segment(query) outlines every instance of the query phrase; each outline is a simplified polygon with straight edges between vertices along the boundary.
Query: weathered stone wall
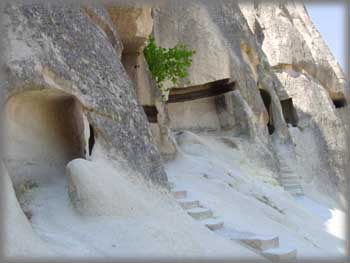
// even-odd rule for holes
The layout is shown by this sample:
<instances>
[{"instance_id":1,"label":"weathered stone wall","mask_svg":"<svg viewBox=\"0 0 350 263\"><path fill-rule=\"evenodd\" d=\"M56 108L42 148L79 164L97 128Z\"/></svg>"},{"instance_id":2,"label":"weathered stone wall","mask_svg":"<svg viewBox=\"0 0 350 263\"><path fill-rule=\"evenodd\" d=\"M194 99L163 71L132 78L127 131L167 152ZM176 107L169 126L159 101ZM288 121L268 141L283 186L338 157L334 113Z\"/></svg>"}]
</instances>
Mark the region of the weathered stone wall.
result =
<instances>
[{"instance_id":1,"label":"weathered stone wall","mask_svg":"<svg viewBox=\"0 0 350 263\"><path fill-rule=\"evenodd\" d=\"M268 169L277 170L278 160L274 158L272 141L276 140L284 142L290 142L288 129L284 119L280 103L274 87L281 84L272 72L266 59L248 25L237 3L225 1L220 2L210 1L194 1L188 2L169 1L160 5L154 12L154 34L159 45L167 47L174 46L177 42L184 43L197 52L193 57L193 65L189 72L189 77L178 87L186 87L196 85L201 85L226 78L237 84L234 93L227 95L226 104L232 106L225 116L229 118L226 123L226 127L230 127L233 136L244 136L252 142L263 145L255 147L264 151L254 157L261 159ZM270 116L264 105L259 89L267 90L271 98L271 109ZM270 136L267 127L268 120L274 119L275 132ZM196 123L198 114L186 117ZM223 124L223 115L219 113L218 117ZM179 111L177 119L181 118Z\"/></svg>"},{"instance_id":2,"label":"weathered stone wall","mask_svg":"<svg viewBox=\"0 0 350 263\"><path fill-rule=\"evenodd\" d=\"M30 255L33 257L46 257L55 255L54 251L37 236L35 234L30 223L22 210L15 193L11 179L5 166L0 161L0 167L1 177L0 179L2 191L1 193L3 214L2 223L3 230L2 235L2 241L7 241L2 243L2 253L8 257L27 257ZM6 203L2 201L6 199Z\"/></svg>"},{"instance_id":3,"label":"weathered stone wall","mask_svg":"<svg viewBox=\"0 0 350 263\"><path fill-rule=\"evenodd\" d=\"M180 130L203 131L214 131L220 129L220 121L216 111L215 98L211 97L209 98L204 98L192 101L181 102L175 103L171 103L167 104L167 109L169 113L170 123L170 127L174 130Z\"/></svg>"},{"instance_id":4,"label":"weathered stone wall","mask_svg":"<svg viewBox=\"0 0 350 263\"><path fill-rule=\"evenodd\" d=\"M143 54L143 50L152 31L153 27L153 19L151 15L151 10L150 6L143 5L135 6L125 4L119 5L108 4L107 9L112 19L114 28L118 30L124 49L121 57L121 61L128 75L133 82L138 103L142 106L148 106L155 107L157 111L156 123L150 123L153 141L164 159L171 159L175 157L176 153L176 146L168 126L169 120L167 112L165 109L165 104L162 98L160 90L156 87L156 83L152 78L147 63Z\"/></svg>"},{"instance_id":5,"label":"weathered stone wall","mask_svg":"<svg viewBox=\"0 0 350 263\"><path fill-rule=\"evenodd\" d=\"M111 2L106 4L106 8L109 15L113 24L118 32L124 48L123 53L129 53L142 52L143 47L146 45L146 41L151 33L153 26L153 21L151 15L151 7L144 5L134 5L125 3L115 4Z\"/></svg>"},{"instance_id":6,"label":"weathered stone wall","mask_svg":"<svg viewBox=\"0 0 350 263\"><path fill-rule=\"evenodd\" d=\"M203 1L192 1L188 3L168 1L155 10L155 19L154 33L159 44L166 47L174 46L178 42L186 43L190 48L196 50L189 76L179 87L186 87L190 85L201 85L224 78L237 82L236 96L232 96L232 101L240 97L241 103L234 103L233 114L227 117L232 119L232 134L239 130L257 143L262 143L269 156L274 156L275 161L267 160L272 170L283 159L294 172L303 176L306 192L316 197L317 192L324 194L340 203L344 204L346 187L345 181L349 167L349 139L346 129L347 118L343 112L348 110L335 108L332 101L345 98L347 93L345 76L311 21L303 5L292 2L287 4L265 3L258 4L246 3ZM292 98L298 127L288 127L283 115L281 101ZM178 120L185 116L187 123L197 123L196 114L189 116L183 114L186 108L177 108L176 115ZM262 90L271 98L271 104L267 110L258 90ZM275 129L268 135L267 124ZM211 120L210 124L215 125L215 121ZM285 150L279 145L286 145ZM334 192L341 193L335 196Z\"/></svg>"},{"instance_id":7,"label":"weathered stone wall","mask_svg":"<svg viewBox=\"0 0 350 263\"><path fill-rule=\"evenodd\" d=\"M248 22L251 29L255 34L262 49L266 55L281 85L275 86L280 101L292 97L299 121L297 129L292 129L292 138L298 158L296 164L300 167L299 172L304 180L306 192L317 196L317 191L330 197L344 205L346 197L346 178L349 172L350 155L349 150L349 138L346 132L346 127L349 117L340 112L349 112L348 106L341 109L336 109L332 101L345 98L348 91L346 86L345 77L339 65L335 60L326 44L313 24L303 4L291 1L286 4L277 6L271 3L254 5L247 3L242 3L241 8Z\"/></svg>"},{"instance_id":8,"label":"weathered stone wall","mask_svg":"<svg viewBox=\"0 0 350 263\"><path fill-rule=\"evenodd\" d=\"M120 41L115 34L108 34L105 30L109 27L109 32L113 32L108 14L101 6L95 13L91 7L88 15L86 9L76 5L66 6L46 3L31 5L6 5L2 15L5 23L5 33L3 41L5 45L5 65L7 80L4 87L6 99L18 93L32 90L49 89L58 89L75 96L82 105L85 114L90 124L94 127L97 140L107 150L110 157L117 159L139 172L145 177L164 184L166 177L158 151L152 142L150 129L145 114L137 101L133 85L126 73L120 61ZM101 29L101 23L92 18L91 12L102 21L106 21Z\"/></svg>"},{"instance_id":9,"label":"weathered stone wall","mask_svg":"<svg viewBox=\"0 0 350 263\"><path fill-rule=\"evenodd\" d=\"M155 10L154 20L155 20L154 30L156 38L160 45L167 47L174 46L177 42L185 43L192 49L196 51L188 79L180 86L188 86L188 81L193 85L199 85L226 78L236 82L238 90L253 112L252 121L254 128L250 133L257 133L253 137L259 136L266 141L267 135L266 123L267 113L257 87L268 90L272 97L276 126L276 136L286 139L288 137L279 102L274 90L274 77L269 75L269 69L265 62L265 57L259 48L251 31L239 8L238 4L234 2L194 1L188 3L169 1Z\"/></svg>"},{"instance_id":10,"label":"weathered stone wall","mask_svg":"<svg viewBox=\"0 0 350 263\"><path fill-rule=\"evenodd\" d=\"M96 140L108 151L109 155L154 181L165 182L166 178L159 152L174 156L177 148L169 128L191 129L190 125L212 129L223 127L234 136L240 136L256 148L252 155L274 171L279 169L279 156L283 154L295 172L303 176L304 188L313 195L318 191L325 193L336 201L345 203L345 181L350 162L349 143L349 106L335 108L333 101L345 99L349 91L342 71L311 21L303 5L292 2L280 5L239 3L231 1L172 1L163 2L156 6L109 5L105 8L97 4L89 6L60 6L48 3L43 5L6 5L3 17L5 24L5 71L7 79L2 90L5 100L24 91L48 89L58 89L73 96L81 103L83 112L96 134ZM185 103L164 104L148 70L142 54L147 38L153 33L159 45L170 48L179 42L184 43L196 51L188 78L175 88L188 88L224 79L236 83L236 90L214 98L201 99L197 104ZM292 98L298 123L292 127L288 127L282 111L281 101ZM157 123L152 123L151 129L141 105L156 107L158 112ZM265 106L261 93L269 98L269 106ZM224 104L228 108L224 112L219 106ZM269 134L268 125L273 127ZM288 150L283 153L281 146ZM336 197L333 192L341 192Z\"/></svg>"}]
</instances>

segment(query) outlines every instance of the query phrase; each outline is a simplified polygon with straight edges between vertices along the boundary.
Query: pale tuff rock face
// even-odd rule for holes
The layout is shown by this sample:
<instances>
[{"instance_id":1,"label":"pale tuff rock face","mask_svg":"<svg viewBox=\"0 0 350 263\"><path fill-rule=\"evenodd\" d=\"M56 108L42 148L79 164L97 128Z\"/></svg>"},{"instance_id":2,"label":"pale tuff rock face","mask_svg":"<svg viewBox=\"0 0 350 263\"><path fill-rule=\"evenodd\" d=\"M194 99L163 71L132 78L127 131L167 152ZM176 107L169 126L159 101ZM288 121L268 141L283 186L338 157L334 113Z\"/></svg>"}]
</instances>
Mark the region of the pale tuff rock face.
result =
<instances>
[{"instance_id":1,"label":"pale tuff rock face","mask_svg":"<svg viewBox=\"0 0 350 263\"><path fill-rule=\"evenodd\" d=\"M156 38L160 45L168 47L174 45L178 42L185 43L197 53L193 56L193 64L189 72L188 83L184 81L183 86L203 85L228 78L231 82L236 82L236 88L254 113L252 122L254 127L249 133L259 137L266 141L267 135L266 125L269 119L274 119L275 130L278 137L284 138L288 136L281 112L279 102L274 90L275 80L263 70L265 58L255 41L254 37L237 4L232 2L223 2L217 3L211 2L191 1L191 3L179 3L171 1L155 10L154 21L154 30ZM259 92L259 88L266 89L270 95L273 117L269 115ZM234 117L238 119L242 117L238 116Z\"/></svg>"},{"instance_id":2,"label":"pale tuff rock face","mask_svg":"<svg viewBox=\"0 0 350 263\"><path fill-rule=\"evenodd\" d=\"M350 119L346 81L342 71L314 26L302 4L253 4L230 1L182 1L170 0L154 6L104 4L59 6L51 3L27 5L6 4L3 10L5 55L4 66L6 77L0 93L4 102L5 153L2 160L8 171L4 177L7 223L10 235L6 254L15 255L14 247L24 254L52 253L36 236L43 237L62 254L67 255L84 252L88 255L119 255L120 250L127 254L134 249L142 255L170 254L183 255L233 255L256 256L238 244L222 239L200 227L179 209L164 187L168 180L164 168L166 163L169 178L172 171L199 182L204 178L209 188L213 186L218 196L202 195L211 202L222 201L220 187L226 187L225 193L230 193L228 207L232 206L231 196L240 200L250 200L245 208L252 219L261 215L273 225L278 224L311 246L316 246L287 224L295 219L302 222L305 212L293 214L294 199L277 183L282 183L283 169L302 179L301 183L305 195L337 206L345 204L346 178L350 169ZM181 42L196 51L188 78L170 92L169 101L165 103L150 73L142 52L151 34L160 46L171 47ZM254 204L257 192L266 193L281 197L281 204L288 200L291 218L280 212L264 214ZM15 194L29 180L39 181L39 190L27 191L30 205L19 204L20 196ZM71 234L71 230L80 225L84 239L79 249L69 243L59 227ZM191 174L208 170L221 179L210 181L209 175L198 180ZM124 245L137 244L131 248L111 251L110 246L116 239ZM228 176L236 183L230 186L220 180ZM25 208L33 210L36 214L31 222ZM111 217L110 221L94 221L96 217ZM95 241L92 248L85 244L88 239ZM72 221L66 227L65 215ZM237 176L229 172L237 168ZM84 219L92 219L88 225ZM297 229L300 224L290 225ZM238 200L233 207L241 205Z\"/></svg>"},{"instance_id":3,"label":"pale tuff rock face","mask_svg":"<svg viewBox=\"0 0 350 263\"><path fill-rule=\"evenodd\" d=\"M228 79L229 83L235 83L235 92L230 91L218 96L205 99L194 100L178 103L168 103L167 108L169 115L171 127L176 130L185 128L196 131L230 131L235 135L249 138L252 142L256 142L265 146L256 146L264 152L257 158L266 159L263 163L273 170L277 169L277 161L273 158L271 141L272 137L282 141L288 140L289 135L275 87L280 85L276 76L272 74L266 58L256 42L255 38L237 4L233 2L193 1L189 3L180 3L171 1L155 9L154 15L154 29L156 40L160 45L168 47L172 46L179 42L184 43L197 52L193 57L193 65L190 70L188 79L190 84L185 81L180 87L189 90ZM267 95L265 101L261 94L263 89ZM269 136L268 126L272 136ZM176 88L173 93L178 93Z\"/></svg>"},{"instance_id":4,"label":"pale tuff rock face","mask_svg":"<svg viewBox=\"0 0 350 263\"><path fill-rule=\"evenodd\" d=\"M161 183L165 182L166 178L158 151L152 142L150 129L144 112L137 102L132 82L128 77L119 59L118 48L120 42L116 34L110 35L106 33L106 28L100 28L101 24L108 25L108 15L102 7L97 10L91 7L88 15L85 9L78 6L36 5L26 5L20 6L6 5L4 10L6 55L5 64L7 73L6 94L7 99L16 93L49 88L58 89L75 97L82 105L83 111L94 130L97 138L109 152L110 156L123 162L148 178ZM95 23L96 18L92 19L91 11L99 22ZM114 42L110 43L113 35Z\"/></svg>"},{"instance_id":5,"label":"pale tuff rock face","mask_svg":"<svg viewBox=\"0 0 350 263\"><path fill-rule=\"evenodd\" d=\"M319 191L344 204L346 170L349 158L348 139L345 126L348 121L339 105L346 104L345 99L346 94L344 76L339 66L335 61L326 45L313 25L302 4L291 3L284 5L265 4L255 5L248 3L239 4L224 2L219 3L194 1L184 4L171 1L154 10L154 28L156 39L160 45L170 47L178 42L185 43L192 49L196 50L188 79L191 84L183 83L180 87L186 86L190 90L197 85L204 85L227 78L236 83L236 95L225 95L228 99L225 104L230 105L240 97L245 103L233 103L234 107L220 110L219 99L214 100L210 98L176 103L168 103L167 108L169 113L170 125L173 129L206 130L222 131L223 127L229 127L236 134L247 135L254 140L267 145L267 152L276 154L276 164L271 160L270 170L278 164L279 155L286 155L293 170L305 177L305 188L315 189L320 186ZM288 153L280 153L280 147L274 147L271 143L271 138L279 139L283 143L287 143ZM314 146L303 150L300 137L307 141L313 133ZM328 190L320 190L321 184L330 185ZM340 192L339 196L331 195L335 191ZM302 130L297 139L296 130ZM224 118L231 120L222 125ZM324 167L316 170L309 167ZM311 85L313 89L306 90ZM299 167L298 163L304 164Z\"/></svg>"},{"instance_id":6,"label":"pale tuff rock face","mask_svg":"<svg viewBox=\"0 0 350 263\"><path fill-rule=\"evenodd\" d=\"M45 256L54 256L53 251L43 242L35 234L17 199L11 179L5 166L0 161L0 165L2 194L2 199L7 201L2 206L5 217L2 221L3 230L2 235L2 238L7 241L3 243L4 254L11 257L26 257L29 255L40 257Z\"/></svg>"},{"instance_id":7,"label":"pale tuff rock face","mask_svg":"<svg viewBox=\"0 0 350 263\"><path fill-rule=\"evenodd\" d=\"M255 6L245 3L241 3L241 8L252 30L256 36L260 36L260 44L276 74L281 84L278 86L277 93L281 100L292 99L299 120L298 124L299 130L293 128L292 137L298 158L298 162L303 167L300 172L304 179L305 187L311 190L312 186L344 205L346 192L346 177L349 170L349 134L346 130L346 125L349 117L345 117L343 112L349 112L346 100L348 92L343 72L315 27L302 4L291 2L285 5L276 6L272 4L262 4ZM310 143L306 147L305 142Z\"/></svg>"},{"instance_id":8,"label":"pale tuff rock face","mask_svg":"<svg viewBox=\"0 0 350 263\"><path fill-rule=\"evenodd\" d=\"M299 3L285 5L290 14L294 25L302 36L308 47L314 59L316 66L316 74L314 77L319 80L324 88L329 91L331 98L335 99L339 97L346 96L346 88L347 88L345 76L343 71L338 63L335 59L330 50L313 24L304 6Z\"/></svg>"},{"instance_id":9,"label":"pale tuff rock face","mask_svg":"<svg viewBox=\"0 0 350 263\"><path fill-rule=\"evenodd\" d=\"M185 86L203 84L221 79L225 79L230 77L230 61L228 56L228 51L219 29L215 23L210 19L207 6L196 1L192 1L184 3L179 3L175 1L170 1L167 3L162 4L159 8L155 9L154 24L154 30L156 39L159 45L166 47L173 47L179 42L184 43L196 51L192 66L189 70L189 80L182 84ZM192 84L187 85L188 81Z\"/></svg>"},{"instance_id":10,"label":"pale tuff rock face","mask_svg":"<svg viewBox=\"0 0 350 263\"><path fill-rule=\"evenodd\" d=\"M153 20L151 16L151 7L143 6L139 7L125 4L126 5L113 5L112 3L107 5L107 10L110 17L113 23L119 34L121 40L123 44L125 53L133 53L136 51L140 52L145 45L148 38L152 31L153 25Z\"/></svg>"},{"instance_id":11,"label":"pale tuff rock face","mask_svg":"<svg viewBox=\"0 0 350 263\"><path fill-rule=\"evenodd\" d=\"M313 183L320 192L326 193L330 196L334 196L334 192L339 192L345 194L347 190L346 185L347 166L349 158L348 139L344 124L338 114L327 91L318 83L311 80L306 76L302 74L294 78L289 77L287 73L278 73L277 75L285 84L284 86L293 100L297 113L299 119L298 124L300 131L295 131L299 136L292 137L296 147L299 162L308 170L302 173L306 183ZM304 141L314 145L314 147L304 148L306 146ZM312 152L312 158L308 157Z\"/></svg>"},{"instance_id":12,"label":"pale tuff rock face","mask_svg":"<svg viewBox=\"0 0 350 263\"><path fill-rule=\"evenodd\" d=\"M109 41L115 49L120 58L123 50L123 45L120 39L120 35L113 23L112 19L109 15L109 14L104 7L98 4L95 5L85 5L84 4L83 9L85 12L95 25L99 27L105 34L108 38Z\"/></svg>"},{"instance_id":13,"label":"pale tuff rock face","mask_svg":"<svg viewBox=\"0 0 350 263\"><path fill-rule=\"evenodd\" d=\"M264 37L261 43L263 50L268 57L271 66L277 68L291 65L299 71L304 71L311 76L317 79L329 92L331 97L335 98L344 93L346 88L345 77L339 65L335 60L330 51L310 19L303 5L299 3L291 2L278 8L272 4L268 4L260 5L252 11L248 4L242 4L242 10L249 19L251 21L255 19L255 24L250 26L256 35L263 35Z\"/></svg>"}]
</instances>

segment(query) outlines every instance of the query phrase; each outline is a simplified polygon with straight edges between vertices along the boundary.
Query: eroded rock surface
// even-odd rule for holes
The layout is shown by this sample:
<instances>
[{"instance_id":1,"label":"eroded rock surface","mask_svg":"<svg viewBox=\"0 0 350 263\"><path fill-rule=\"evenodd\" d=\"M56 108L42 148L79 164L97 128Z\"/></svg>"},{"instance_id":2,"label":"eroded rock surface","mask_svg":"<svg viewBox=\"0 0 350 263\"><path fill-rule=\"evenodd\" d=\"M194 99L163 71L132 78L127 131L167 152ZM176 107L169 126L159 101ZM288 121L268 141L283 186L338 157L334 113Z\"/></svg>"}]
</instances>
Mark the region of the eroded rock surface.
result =
<instances>
[{"instance_id":1,"label":"eroded rock surface","mask_svg":"<svg viewBox=\"0 0 350 263\"><path fill-rule=\"evenodd\" d=\"M65 6L59 6L54 4L36 5L21 5L17 6L8 4L4 9L5 35L4 41L6 49L5 64L7 75L7 81L4 87L6 92L4 97L9 98L15 94L34 90L57 89L76 97L81 104L89 122L95 131L96 140L100 141L109 151L110 156L121 161L154 181L164 183L166 179L158 151L152 142L150 129L145 114L137 101L132 82L127 75L119 58L120 41L115 34L108 34L112 29L106 33L106 28L111 28L107 11L100 6L97 13L96 7L87 12L85 8L77 5ZM94 12L94 16L98 18L92 19L90 12ZM104 20L105 30L100 26Z\"/></svg>"},{"instance_id":2,"label":"eroded rock surface","mask_svg":"<svg viewBox=\"0 0 350 263\"><path fill-rule=\"evenodd\" d=\"M343 112L349 112L347 101L349 90L346 84L344 73L332 55L330 50L313 24L304 6L300 3L291 2L285 5L276 6L272 4L262 4L254 6L247 3L242 3L241 8L252 30L256 36L263 36L259 43L279 81L283 85L278 85L276 91L280 100L292 99L299 121L297 125L299 129L293 129L292 137L297 155L297 162L303 167L298 171L304 179L305 187L313 192L308 186L314 185L319 191L328 195L344 205L346 199L346 182L349 171L350 154L349 149L349 135L347 128L348 118L344 117ZM335 197L334 192L340 193Z\"/></svg>"},{"instance_id":3,"label":"eroded rock surface","mask_svg":"<svg viewBox=\"0 0 350 263\"><path fill-rule=\"evenodd\" d=\"M64 215L52 213L61 207L73 219L79 211L79 220L98 216L125 219L121 224L135 218L139 228L128 237L132 239L147 232L153 243L152 254L164 248L163 254L185 251L189 255L219 253L215 246L208 249L218 237L197 232L189 218L180 215L179 231L174 239L173 226L163 222L162 214L172 211L179 212L166 192L167 176L164 169L165 160L178 158L169 166L197 158L194 164L219 173L218 177L229 177L238 183L229 184L214 180L217 187L223 187L235 196L242 188L245 196L254 197L255 173L289 202L294 200L281 186L283 173L291 173L301 186L305 195L337 207L345 205L347 188L346 184L350 169L350 132L349 89L343 72L313 24L302 3L271 4L248 3L229 1L179 1L171 0L155 5L123 5L115 3L72 5L44 4L5 4L1 14L4 24L4 81L0 91L4 112L5 149L2 159L8 170L5 180L8 218L19 224L18 229L8 220L9 229L14 231L6 253L13 254L16 245L25 254L36 254L47 248L36 238L38 233L64 254L85 252L89 255L100 252L77 241L81 250L73 251L60 234L60 229L49 228L58 223L65 230ZM172 47L180 42L196 51L188 78L172 89L168 102L164 101L150 72L142 52L150 35L154 35L157 43L164 47ZM35 199L31 205L37 213L31 226L15 193L29 178L38 181L39 191L34 192ZM237 244L232 247L225 241L221 252L249 254ZM215 153L216 165L223 165L224 169L215 170L214 163L201 157ZM278 217L263 215L280 223L286 222L283 210L278 210ZM40 228L47 218L51 224L46 231L58 231L52 237ZM189 166L180 169L184 178L197 170ZM232 164L246 173L238 176L228 171ZM103 242L114 242L114 236L107 232L106 237L99 235ZM17 242L24 236L35 245L26 247L26 242ZM144 217L152 218L151 224L143 226ZM240 183L240 176L249 182L249 186ZM42 213L42 199L48 211ZM142 239L135 248L145 247ZM99 232L100 226L96 220L94 229ZM196 233L194 241L185 238ZM256 216L261 215L258 208L253 211ZM113 222L108 229L117 229ZM177 220L170 212L167 217ZM209 172L202 177L210 179ZM61 247L56 240L64 241ZM147 248L139 254L148 253ZM131 252L128 248L120 252Z\"/></svg>"}]
</instances>

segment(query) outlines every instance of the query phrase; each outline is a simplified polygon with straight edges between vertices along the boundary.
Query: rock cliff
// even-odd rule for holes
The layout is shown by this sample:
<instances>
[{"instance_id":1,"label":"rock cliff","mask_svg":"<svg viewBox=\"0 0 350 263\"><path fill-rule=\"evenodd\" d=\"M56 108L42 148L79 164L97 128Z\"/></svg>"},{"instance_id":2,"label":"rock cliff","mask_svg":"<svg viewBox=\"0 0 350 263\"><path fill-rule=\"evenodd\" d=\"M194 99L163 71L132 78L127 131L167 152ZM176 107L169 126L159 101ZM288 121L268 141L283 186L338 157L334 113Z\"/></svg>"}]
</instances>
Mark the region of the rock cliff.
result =
<instances>
[{"instance_id":1,"label":"rock cliff","mask_svg":"<svg viewBox=\"0 0 350 263\"><path fill-rule=\"evenodd\" d=\"M225 94L225 119L230 119L229 130L235 134L247 134L259 144L252 154L266 163L269 168L278 172L281 167L281 157L289 164L290 168L302 177L301 181L308 194L315 195L319 192L326 195L344 206L346 198L346 179L349 172L349 141L348 122L343 112L349 112L349 107L347 102L349 93L343 72L313 24L303 4L291 2L285 5L225 2L193 1L184 5L170 1L155 10L155 35L160 45L168 47L174 45L178 42L186 43L197 52L188 79L192 85L201 85L224 79L228 79L236 84L236 90ZM192 111L202 112L201 118L207 123L198 124L188 121L193 125L220 130L227 130L216 116L209 116L207 112L216 112L220 116L218 101L204 101ZM192 118L196 113L189 113L194 103L181 113L174 108L186 107L185 104L173 106L169 104L168 109L173 118ZM288 150L280 151L282 145ZM182 126L179 119L176 125ZM206 121L203 116L208 116Z\"/></svg>"},{"instance_id":2,"label":"rock cliff","mask_svg":"<svg viewBox=\"0 0 350 263\"><path fill-rule=\"evenodd\" d=\"M104 7L83 7L74 5L63 7L56 4L25 4L20 6L6 5L3 12L3 19L6 38L4 40L6 81L2 88L5 93L5 98L10 101L16 98L19 94L34 91L38 93L48 90L57 90L78 100L89 123L95 131L96 141L104 146L112 158L119 159L148 178L160 183L167 181L160 159L159 153L151 142L151 135L145 114L137 101L134 89L134 85L128 76L120 60L121 50L121 42L112 23L111 19ZM16 156L5 156L10 167L16 160ZM31 118L30 109L27 109L27 119Z\"/></svg>"},{"instance_id":3,"label":"rock cliff","mask_svg":"<svg viewBox=\"0 0 350 263\"><path fill-rule=\"evenodd\" d=\"M194 223L179 215L179 234L172 238L173 233L162 217L170 219L178 207L168 195L168 176L166 170L189 173L197 167L175 167L188 157L187 152L198 157L203 148L209 155L223 149L216 157L223 158L215 164L209 162L204 165L208 171L221 171L218 166L229 167L231 158L234 169L244 167L247 177L236 177L237 185L228 184L234 195L240 191L250 198L261 200L273 210L262 214L279 222L285 221L286 213L275 205L255 188L258 180L247 179L253 172L266 175L264 184L278 188L275 195L284 199L277 204L293 207L291 195L303 195L323 202L332 207L345 208L348 194L347 182L350 171L350 93L345 75L311 20L303 4L295 1L281 4L271 3L251 3L231 1L184 1L171 0L158 3L116 3L105 1L99 4L11 3L4 4L1 11L3 46L1 93L3 114L2 125L4 144L0 169L6 171L3 187L7 188L7 227L11 228L10 220L14 215L21 226L15 232L17 242L11 237L6 253L16 254L16 245L25 256L29 253L20 236L29 236L28 243L36 243L32 248L35 255L45 249L45 242L37 242L37 233L53 247L53 253L59 251L59 242L41 229L42 218L56 222L50 209L47 215L40 217L42 200L52 200L56 211L62 203L73 219L76 211L83 217L112 216L121 224L133 220L139 224L148 221L144 228L139 228L136 236L146 232L154 250L162 248L165 256L172 252L189 255L215 255L215 249L209 249L211 242L222 244L221 252L230 254L230 245L221 239L194 227ZM175 87L170 83L164 84L171 88L168 101L164 101L151 75L142 51L152 34L159 46L171 47L181 42L196 51L188 77ZM29 182L37 182L39 190L25 189L34 196L17 194ZM32 220L23 213L25 207L39 213ZM296 208L294 218L298 218L293 231L300 225L298 215L312 218ZM236 243L234 252L242 250L243 255L256 257ZM326 242L310 241L315 242L324 249ZM51 196L52 190L65 197ZM301 237L318 232L316 228ZM182 243L186 235L194 238ZM233 178L224 168L221 173ZM137 244L141 247L145 245L142 239ZM150 255L141 249L140 255Z\"/></svg>"}]
</instances>

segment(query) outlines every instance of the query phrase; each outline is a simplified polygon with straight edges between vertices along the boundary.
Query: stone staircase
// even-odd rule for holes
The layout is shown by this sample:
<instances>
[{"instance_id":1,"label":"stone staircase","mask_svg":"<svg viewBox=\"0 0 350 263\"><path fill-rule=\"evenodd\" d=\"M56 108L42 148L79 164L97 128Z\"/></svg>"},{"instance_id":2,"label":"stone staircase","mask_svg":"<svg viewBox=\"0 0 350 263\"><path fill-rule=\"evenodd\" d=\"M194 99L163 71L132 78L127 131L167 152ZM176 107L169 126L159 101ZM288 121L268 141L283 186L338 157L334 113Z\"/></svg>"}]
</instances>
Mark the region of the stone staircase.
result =
<instances>
[{"instance_id":1,"label":"stone staircase","mask_svg":"<svg viewBox=\"0 0 350 263\"><path fill-rule=\"evenodd\" d=\"M281 184L284 188L287 191L293 195L297 196L304 195L304 193L302 187L300 183L301 178L293 173L293 172L284 160L285 159L280 159L280 180Z\"/></svg>"},{"instance_id":2,"label":"stone staircase","mask_svg":"<svg viewBox=\"0 0 350 263\"><path fill-rule=\"evenodd\" d=\"M295 262L297 253L296 249L282 248L279 247L279 236L274 236L258 235L251 233L246 233L237 231L224 227L224 222L219 218L214 216L213 212L200 204L199 200L195 200L188 198L187 190L177 189L174 183L169 183L169 187L173 196L184 210L193 218L204 226L218 234L228 239L242 243L242 244L273 262Z\"/></svg>"},{"instance_id":3,"label":"stone staircase","mask_svg":"<svg viewBox=\"0 0 350 263\"><path fill-rule=\"evenodd\" d=\"M279 236L258 235L253 233L249 233L241 232L230 229L223 229L219 231L218 230L218 234L231 240L237 241L273 262L296 262L297 251L298 250L284 247L280 247L279 240Z\"/></svg>"},{"instance_id":4,"label":"stone staircase","mask_svg":"<svg viewBox=\"0 0 350 263\"><path fill-rule=\"evenodd\" d=\"M211 230L217 230L223 227L224 223L223 221L218 218L214 216L212 211L202 206L198 200L194 200L187 198L187 192L188 191L176 189L173 185L173 187L171 187L171 191L174 197L183 209L193 218L198 221L203 225Z\"/></svg>"}]
</instances>

